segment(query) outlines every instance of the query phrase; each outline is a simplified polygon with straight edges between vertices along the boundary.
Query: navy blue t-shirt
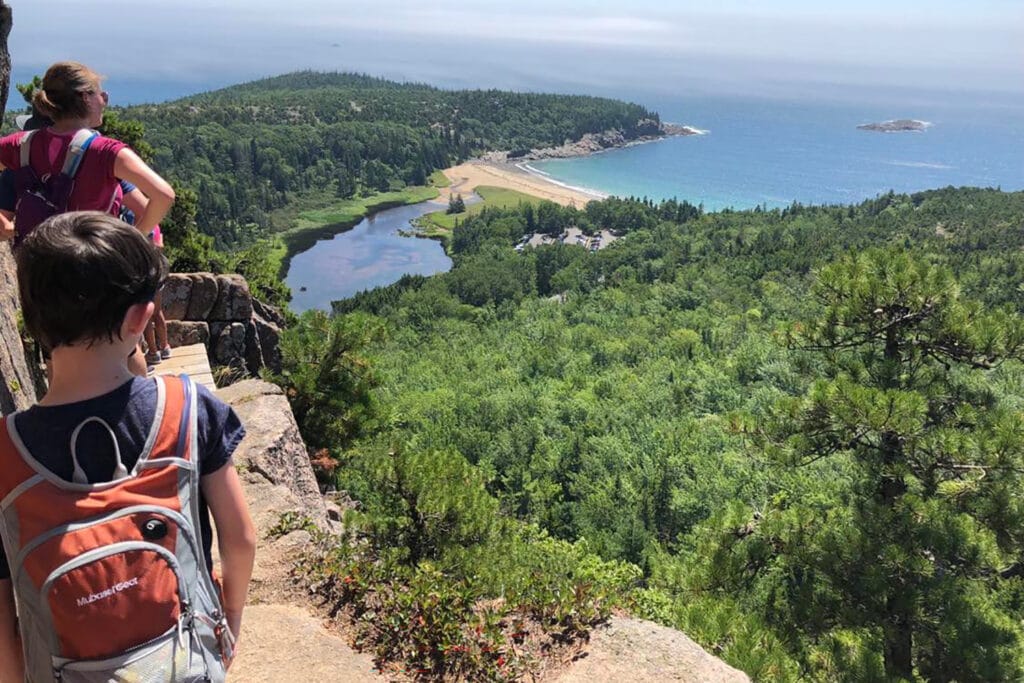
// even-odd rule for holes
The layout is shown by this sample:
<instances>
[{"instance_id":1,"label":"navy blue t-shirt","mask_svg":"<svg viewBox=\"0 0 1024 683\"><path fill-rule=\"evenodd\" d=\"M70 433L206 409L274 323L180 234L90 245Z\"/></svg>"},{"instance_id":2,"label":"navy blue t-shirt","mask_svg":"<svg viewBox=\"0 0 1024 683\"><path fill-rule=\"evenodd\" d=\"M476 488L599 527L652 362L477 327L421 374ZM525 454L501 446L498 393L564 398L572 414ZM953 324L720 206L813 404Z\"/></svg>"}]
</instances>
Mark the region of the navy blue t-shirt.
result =
<instances>
[{"instance_id":1,"label":"navy blue t-shirt","mask_svg":"<svg viewBox=\"0 0 1024 683\"><path fill-rule=\"evenodd\" d=\"M106 394L80 402L54 406L35 406L15 415L15 425L21 439L33 458L62 479L70 481L74 475L69 441L75 428L89 417L96 416L107 422L114 431L124 465L130 471L138 459L153 424L157 403L156 380L137 377ZM209 475L226 465L246 432L232 408L218 399L203 386L197 385L199 466L201 476ZM79 461L91 484L111 480L115 464L114 447L110 434L102 425L93 422L82 428L77 443ZM200 491L200 530L207 563L211 566L212 529L207 504ZM0 544L0 579L9 578L10 573L4 548Z\"/></svg>"}]
</instances>

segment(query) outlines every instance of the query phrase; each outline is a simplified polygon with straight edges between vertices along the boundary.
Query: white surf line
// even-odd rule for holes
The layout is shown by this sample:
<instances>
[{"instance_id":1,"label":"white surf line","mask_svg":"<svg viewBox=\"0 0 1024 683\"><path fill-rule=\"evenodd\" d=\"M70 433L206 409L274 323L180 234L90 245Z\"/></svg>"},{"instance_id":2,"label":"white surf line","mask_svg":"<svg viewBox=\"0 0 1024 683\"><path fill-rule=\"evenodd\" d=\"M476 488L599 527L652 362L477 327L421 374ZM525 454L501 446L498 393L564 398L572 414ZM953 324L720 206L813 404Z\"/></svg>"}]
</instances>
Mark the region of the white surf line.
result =
<instances>
[{"instance_id":1,"label":"white surf line","mask_svg":"<svg viewBox=\"0 0 1024 683\"><path fill-rule=\"evenodd\" d=\"M605 199L611 195L588 188L576 186L557 180L552 177L548 173L532 167L526 162L522 162L514 165L520 170L532 176L549 183L599 199Z\"/></svg>"},{"instance_id":2,"label":"white surf line","mask_svg":"<svg viewBox=\"0 0 1024 683\"><path fill-rule=\"evenodd\" d=\"M525 171L546 177L550 177L550 174L546 172L536 168L532 166L527 162L521 162L521 164L517 164L517 167Z\"/></svg>"},{"instance_id":3,"label":"white surf line","mask_svg":"<svg viewBox=\"0 0 1024 683\"><path fill-rule=\"evenodd\" d=\"M701 129L691 125L685 124L676 124L672 123L669 125L674 125L680 128L687 130L689 135L695 135L699 136L706 135L710 133L710 129Z\"/></svg>"},{"instance_id":4,"label":"white surf line","mask_svg":"<svg viewBox=\"0 0 1024 683\"><path fill-rule=\"evenodd\" d=\"M889 161L885 164L896 166L914 168L921 168L943 170L951 170L955 168L954 166L942 163L903 161Z\"/></svg>"}]
</instances>

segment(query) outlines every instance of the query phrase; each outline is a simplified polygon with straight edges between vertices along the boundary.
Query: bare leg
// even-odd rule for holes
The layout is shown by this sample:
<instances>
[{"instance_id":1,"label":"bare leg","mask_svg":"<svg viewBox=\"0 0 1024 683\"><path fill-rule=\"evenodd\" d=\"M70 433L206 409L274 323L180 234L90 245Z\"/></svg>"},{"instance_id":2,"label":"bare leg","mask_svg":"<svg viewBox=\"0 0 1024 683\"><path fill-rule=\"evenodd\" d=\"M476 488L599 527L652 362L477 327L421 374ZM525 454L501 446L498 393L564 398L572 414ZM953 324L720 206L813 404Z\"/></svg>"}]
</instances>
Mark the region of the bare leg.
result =
<instances>
[{"instance_id":1,"label":"bare leg","mask_svg":"<svg viewBox=\"0 0 1024 683\"><path fill-rule=\"evenodd\" d=\"M156 345L153 349L160 351L169 346L168 340L166 320L162 310L162 293L159 291L154 299L155 311L152 320L152 324L155 334L155 339Z\"/></svg>"},{"instance_id":2,"label":"bare leg","mask_svg":"<svg viewBox=\"0 0 1024 683\"><path fill-rule=\"evenodd\" d=\"M143 332L148 356L158 352L160 347L156 345L153 320L151 319Z\"/></svg>"}]
</instances>

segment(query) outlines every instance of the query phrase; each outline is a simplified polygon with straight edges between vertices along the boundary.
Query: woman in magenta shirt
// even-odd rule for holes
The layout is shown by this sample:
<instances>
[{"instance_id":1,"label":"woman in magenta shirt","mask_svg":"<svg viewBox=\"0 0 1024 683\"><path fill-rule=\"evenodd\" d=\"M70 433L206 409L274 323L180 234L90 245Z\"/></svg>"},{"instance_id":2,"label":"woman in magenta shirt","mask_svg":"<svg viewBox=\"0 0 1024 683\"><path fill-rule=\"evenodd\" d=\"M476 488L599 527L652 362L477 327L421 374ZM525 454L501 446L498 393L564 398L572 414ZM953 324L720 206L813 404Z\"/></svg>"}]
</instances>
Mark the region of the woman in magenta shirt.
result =
<instances>
[{"instance_id":1,"label":"woman in magenta shirt","mask_svg":"<svg viewBox=\"0 0 1024 683\"><path fill-rule=\"evenodd\" d=\"M54 121L52 125L38 130L30 141L29 164L40 180L61 172L68 149L77 132L101 126L108 97L101 87L101 76L78 62L60 62L54 64L46 71L40 88L35 91L32 103L34 110ZM82 158L67 205L67 211L96 210L117 215L120 202L116 201L122 179L134 184L147 196L148 202L134 226L146 236L155 229L172 205L175 197L172 187L122 142L99 135L92 142ZM22 137L30 133L22 131L0 138L0 167L14 169L21 167L20 148ZM136 374L146 375L146 366L138 347L129 359L129 369Z\"/></svg>"},{"instance_id":2,"label":"woman in magenta shirt","mask_svg":"<svg viewBox=\"0 0 1024 683\"><path fill-rule=\"evenodd\" d=\"M53 125L39 130L31 142L29 163L40 179L60 172L70 143L77 132L101 125L108 94L102 90L100 76L84 65L74 62L60 62L51 66L44 75L41 87L35 91L32 104L37 111L53 120ZM133 183L150 199L145 210L137 219L136 227L145 234L150 233L169 210L174 200L174 192L168 183L139 158L137 154L120 141L101 136L95 139L83 156L68 203L68 210L97 210L112 213L116 208L113 200L120 178ZM0 166L13 169L20 167L20 144L25 132L17 132L0 139Z\"/></svg>"}]
</instances>

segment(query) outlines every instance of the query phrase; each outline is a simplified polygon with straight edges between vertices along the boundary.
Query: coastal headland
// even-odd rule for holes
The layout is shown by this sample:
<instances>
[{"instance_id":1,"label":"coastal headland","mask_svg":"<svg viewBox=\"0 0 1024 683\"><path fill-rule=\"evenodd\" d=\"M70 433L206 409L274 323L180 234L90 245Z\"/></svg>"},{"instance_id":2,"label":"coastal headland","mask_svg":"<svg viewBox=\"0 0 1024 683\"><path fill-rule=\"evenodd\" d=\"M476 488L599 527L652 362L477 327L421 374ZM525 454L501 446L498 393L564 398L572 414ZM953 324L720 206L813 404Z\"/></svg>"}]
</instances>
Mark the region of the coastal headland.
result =
<instances>
[{"instance_id":1,"label":"coastal headland","mask_svg":"<svg viewBox=\"0 0 1024 683\"><path fill-rule=\"evenodd\" d=\"M526 151L500 151L488 152L481 156L481 160L499 163L517 163L550 159L560 159L586 156L609 150L637 145L677 136L701 135L707 132L691 126L666 123L656 123L652 121L646 126L638 126L644 132L628 137L622 130L612 129L597 133L586 133L579 140L573 141L567 140L563 144L551 147L537 148Z\"/></svg>"},{"instance_id":2,"label":"coastal headland","mask_svg":"<svg viewBox=\"0 0 1024 683\"><path fill-rule=\"evenodd\" d=\"M609 150L657 141L672 136L700 135L706 132L691 126L652 123L652 133L628 139L620 130L609 130L602 133L590 133L575 141L568 141L559 146L534 149L519 154L508 151L487 152L477 159L445 169L444 173L451 183L449 187L441 188L437 202L446 204L453 194L469 195L479 186L498 187L517 191L562 205L582 208L590 201L603 199L606 195L594 190L569 186L550 179L529 166L530 161L571 158L586 156Z\"/></svg>"}]
</instances>

